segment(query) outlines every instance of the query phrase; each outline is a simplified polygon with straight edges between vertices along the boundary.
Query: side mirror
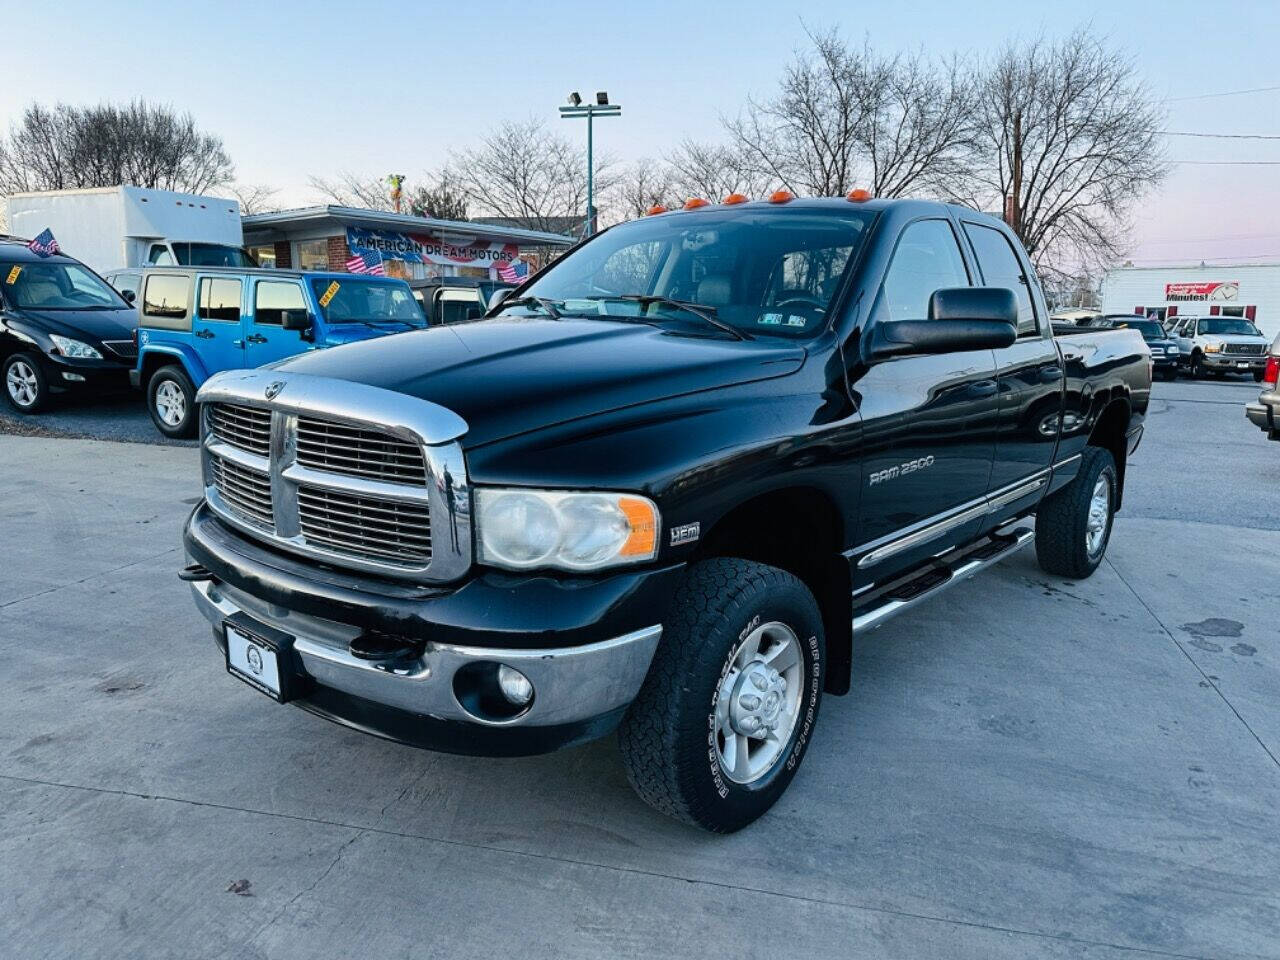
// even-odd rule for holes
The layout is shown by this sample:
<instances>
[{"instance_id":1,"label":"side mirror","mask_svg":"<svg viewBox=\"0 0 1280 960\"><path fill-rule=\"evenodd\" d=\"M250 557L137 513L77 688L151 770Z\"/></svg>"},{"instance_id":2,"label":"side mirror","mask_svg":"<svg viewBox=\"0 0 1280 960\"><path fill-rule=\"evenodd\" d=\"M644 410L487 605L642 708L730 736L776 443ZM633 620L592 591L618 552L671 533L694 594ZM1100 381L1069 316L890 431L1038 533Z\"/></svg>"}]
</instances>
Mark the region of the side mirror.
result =
<instances>
[{"instance_id":1,"label":"side mirror","mask_svg":"<svg viewBox=\"0 0 1280 960\"><path fill-rule=\"evenodd\" d=\"M1006 288L951 288L936 290L930 299L928 320L878 322L873 329L870 346L872 359L879 360L901 355L934 354L1008 347L1016 341L1018 306L1014 292Z\"/></svg>"},{"instance_id":2,"label":"side mirror","mask_svg":"<svg viewBox=\"0 0 1280 960\"><path fill-rule=\"evenodd\" d=\"M131 305L136 302L136 292L131 290L120 291L120 294L125 301Z\"/></svg>"},{"instance_id":3,"label":"side mirror","mask_svg":"<svg viewBox=\"0 0 1280 960\"><path fill-rule=\"evenodd\" d=\"M304 310L281 310L281 325L283 329L300 332L311 331L313 324L311 316Z\"/></svg>"},{"instance_id":4,"label":"side mirror","mask_svg":"<svg viewBox=\"0 0 1280 960\"><path fill-rule=\"evenodd\" d=\"M502 288L494 291L488 300L487 311L491 312L497 309L513 292L511 288Z\"/></svg>"}]
</instances>

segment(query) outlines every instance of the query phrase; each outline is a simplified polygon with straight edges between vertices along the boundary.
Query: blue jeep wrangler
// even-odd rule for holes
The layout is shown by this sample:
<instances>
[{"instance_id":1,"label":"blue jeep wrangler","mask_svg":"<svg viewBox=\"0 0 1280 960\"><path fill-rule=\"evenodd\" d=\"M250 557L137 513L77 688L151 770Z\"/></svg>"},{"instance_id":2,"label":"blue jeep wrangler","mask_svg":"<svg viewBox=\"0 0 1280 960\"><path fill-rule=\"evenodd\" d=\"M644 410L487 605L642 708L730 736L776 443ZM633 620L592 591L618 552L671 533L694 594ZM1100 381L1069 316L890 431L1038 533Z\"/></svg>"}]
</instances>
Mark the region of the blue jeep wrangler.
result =
<instances>
[{"instance_id":1,"label":"blue jeep wrangler","mask_svg":"<svg viewBox=\"0 0 1280 960\"><path fill-rule=\"evenodd\" d=\"M197 389L210 376L223 370L261 366L307 351L426 327L424 312L405 281L378 276L243 268L157 267L143 270L138 308L138 359L130 378L135 387L145 387L149 410L156 427L169 438L194 437L198 424L194 401Z\"/></svg>"}]
</instances>

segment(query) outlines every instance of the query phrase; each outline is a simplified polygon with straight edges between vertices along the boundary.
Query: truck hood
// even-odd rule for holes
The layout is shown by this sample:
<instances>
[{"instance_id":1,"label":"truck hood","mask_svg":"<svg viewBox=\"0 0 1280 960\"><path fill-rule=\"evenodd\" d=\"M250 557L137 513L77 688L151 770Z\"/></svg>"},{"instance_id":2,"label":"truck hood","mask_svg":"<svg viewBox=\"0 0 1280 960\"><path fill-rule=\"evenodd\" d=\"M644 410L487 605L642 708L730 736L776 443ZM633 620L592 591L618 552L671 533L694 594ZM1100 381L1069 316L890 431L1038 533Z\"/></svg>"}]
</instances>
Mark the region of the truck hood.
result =
<instances>
[{"instance_id":1,"label":"truck hood","mask_svg":"<svg viewBox=\"0 0 1280 960\"><path fill-rule=\"evenodd\" d=\"M19 312L18 317L33 321L45 332L82 340L86 335L96 340L112 340L131 339L137 322L137 312L132 308L123 308L116 310L94 310L78 311L25 309Z\"/></svg>"},{"instance_id":2,"label":"truck hood","mask_svg":"<svg viewBox=\"0 0 1280 960\"><path fill-rule=\"evenodd\" d=\"M603 320L524 318L505 317L395 335L306 354L280 364L278 369L364 383L434 402L454 411L469 423L464 445L472 447L575 419L674 396L786 375L799 369L807 355L801 346L779 341L744 341L676 335L648 325Z\"/></svg>"},{"instance_id":3,"label":"truck hood","mask_svg":"<svg viewBox=\"0 0 1280 960\"><path fill-rule=\"evenodd\" d=\"M1245 335L1209 334L1202 337L1205 343L1233 344L1266 345L1270 342L1265 336Z\"/></svg>"}]
</instances>

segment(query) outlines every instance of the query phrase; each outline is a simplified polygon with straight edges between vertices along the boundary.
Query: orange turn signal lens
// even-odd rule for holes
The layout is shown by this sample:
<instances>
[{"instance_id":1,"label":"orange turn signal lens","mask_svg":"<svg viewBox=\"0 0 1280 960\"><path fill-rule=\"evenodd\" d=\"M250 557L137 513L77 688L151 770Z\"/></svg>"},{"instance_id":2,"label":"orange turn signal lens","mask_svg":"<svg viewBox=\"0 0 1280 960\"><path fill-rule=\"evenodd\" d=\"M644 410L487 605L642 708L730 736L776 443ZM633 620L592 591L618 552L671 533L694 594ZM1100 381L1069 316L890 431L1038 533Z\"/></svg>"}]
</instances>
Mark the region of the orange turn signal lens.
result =
<instances>
[{"instance_id":1,"label":"orange turn signal lens","mask_svg":"<svg viewBox=\"0 0 1280 960\"><path fill-rule=\"evenodd\" d=\"M780 189L772 193L767 200L771 203L779 204L789 202L795 199L794 195L790 192L784 189Z\"/></svg>"},{"instance_id":2,"label":"orange turn signal lens","mask_svg":"<svg viewBox=\"0 0 1280 960\"><path fill-rule=\"evenodd\" d=\"M735 205L748 202L749 198L743 194L735 192L725 197L722 201L722 204L727 205Z\"/></svg>"},{"instance_id":3,"label":"orange turn signal lens","mask_svg":"<svg viewBox=\"0 0 1280 960\"><path fill-rule=\"evenodd\" d=\"M688 199L684 205L684 210L692 210L710 205L708 201L702 198L697 197L693 197Z\"/></svg>"},{"instance_id":4,"label":"orange turn signal lens","mask_svg":"<svg viewBox=\"0 0 1280 960\"><path fill-rule=\"evenodd\" d=\"M618 506L626 518L630 528L630 535L618 552L620 557L651 557L656 554L657 532L657 520L656 509L652 503L647 500L636 497L623 497L618 500Z\"/></svg>"},{"instance_id":5,"label":"orange turn signal lens","mask_svg":"<svg viewBox=\"0 0 1280 960\"><path fill-rule=\"evenodd\" d=\"M846 199L852 202L865 202L872 199L872 193L868 190L861 188L857 188L850 191L847 195Z\"/></svg>"},{"instance_id":6,"label":"orange turn signal lens","mask_svg":"<svg viewBox=\"0 0 1280 960\"><path fill-rule=\"evenodd\" d=\"M651 207L646 210L645 215L650 216L661 214L667 212L667 208L664 206L659 204Z\"/></svg>"}]
</instances>

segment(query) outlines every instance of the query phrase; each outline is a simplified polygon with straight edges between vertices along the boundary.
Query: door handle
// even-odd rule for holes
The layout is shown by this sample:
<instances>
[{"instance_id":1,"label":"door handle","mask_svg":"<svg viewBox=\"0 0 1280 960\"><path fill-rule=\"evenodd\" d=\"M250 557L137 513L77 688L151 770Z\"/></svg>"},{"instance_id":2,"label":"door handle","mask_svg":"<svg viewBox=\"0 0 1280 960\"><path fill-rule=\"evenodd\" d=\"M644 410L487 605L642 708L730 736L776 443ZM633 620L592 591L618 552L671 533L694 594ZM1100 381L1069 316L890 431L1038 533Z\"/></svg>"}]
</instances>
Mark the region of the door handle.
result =
<instances>
[{"instance_id":1,"label":"door handle","mask_svg":"<svg viewBox=\"0 0 1280 960\"><path fill-rule=\"evenodd\" d=\"M251 344L260 344L268 342L268 338L264 336L256 334L252 334L245 338L245 342Z\"/></svg>"},{"instance_id":2,"label":"door handle","mask_svg":"<svg viewBox=\"0 0 1280 960\"><path fill-rule=\"evenodd\" d=\"M194 334L197 338L204 339L210 339L215 337L215 335L212 331L205 329L199 329Z\"/></svg>"},{"instance_id":3,"label":"door handle","mask_svg":"<svg viewBox=\"0 0 1280 960\"><path fill-rule=\"evenodd\" d=\"M984 398L994 396L997 392L997 383L993 380L985 380L970 384L966 390L966 395L971 398Z\"/></svg>"},{"instance_id":4,"label":"door handle","mask_svg":"<svg viewBox=\"0 0 1280 960\"><path fill-rule=\"evenodd\" d=\"M1042 367L1039 374L1039 378L1042 382L1049 383L1057 382L1063 375L1063 370L1061 366L1055 365L1052 366Z\"/></svg>"}]
</instances>

